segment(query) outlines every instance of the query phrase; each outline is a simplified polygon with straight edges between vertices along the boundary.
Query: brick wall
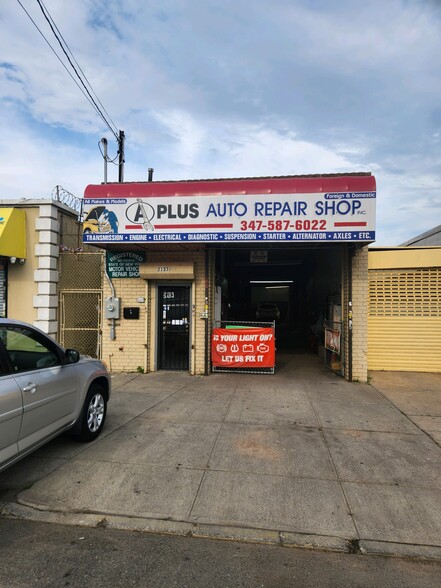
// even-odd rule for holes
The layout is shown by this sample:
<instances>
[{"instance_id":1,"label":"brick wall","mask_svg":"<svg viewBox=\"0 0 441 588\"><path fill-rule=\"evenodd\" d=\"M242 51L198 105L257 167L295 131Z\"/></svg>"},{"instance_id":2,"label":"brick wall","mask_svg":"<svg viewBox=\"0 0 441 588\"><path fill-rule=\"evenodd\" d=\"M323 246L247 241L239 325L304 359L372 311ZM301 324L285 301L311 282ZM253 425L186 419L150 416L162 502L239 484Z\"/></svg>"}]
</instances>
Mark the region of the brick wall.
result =
<instances>
[{"instance_id":1,"label":"brick wall","mask_svg":"<svg viewBox=\"0 0 441 588\"><path fill-rule=\"evenodd\" d=\"M352 375L354 380L367 381L367 347L368 329L367 325L368 313L368 248L367 246L357 250L353 259L352 276L353 302L353 362Z\"/></svg>"},{"instance_id":2,"label":"brick wall","mask_svg":"<svg viewBox=\"0 0 441 588\"><path fill-rule=\"evenodd\" d=\"M137 297L146 297L146 281L139 279L113 279L116 296L121 299L121 318L123 306L132 306L140 308L140 320L115 320L115 340L110 340L110 331L111 321L103 317L102 357L107 363L112 371L136 371L138 367L145 371L146 367L146 329L147 313L146 304L136 302ZM107 298L111 296L111 289L107 279L104 279L104 306Z\"/></svg>"},{"instance_id":3,"label":"brick wall","mask_svg":"<svg viewBox=\"0 0 441 588\"><path fill-rule=\"evenodd\" d=\"M368 246L360 248L357 248L352 258L352 380L367 381L367 341L368 295ZM349 309L349 263L351 262L349 249L348 247L345 259L343 272L344 294L343 316L344 320L344 376L349 379L349 325L348 317Z\"/></svg>"},{"instance_id":4,"label":"brick wall","mask_svg":"<svg viewBox=\"0 0 441 588\"><path fill-rule=\"evenodd\" d=\"M158 368L156 364L157 344L157 315L158 311L157 286L169 283L180 283L172 280L114 279L115 295L121 299L121 317L123 306L140 306L140 320L126 320L122 319L115 321L116 340L110 340L110 331L111 321L103 318L103 359L110 364L112 371L135 371L140 368L146 371L154 371ZM191 303L192 307L190 329L190 374L204 374L206 367L206 323L208 322L208 335L210 339L213 316L214 276L214 259L213 252L208 253L209 288L208 303L208 318L203 318L206 304L205 246L188 245L184 251L181 246L171 245L159 248L152 248L146 251L146 261L153 263L194 262L194 280L191 285ZM104 300L112 294L108 281L104 279ZM140 297L145 297L145 303L135 302Z\"/></svg>"}]
</instances>

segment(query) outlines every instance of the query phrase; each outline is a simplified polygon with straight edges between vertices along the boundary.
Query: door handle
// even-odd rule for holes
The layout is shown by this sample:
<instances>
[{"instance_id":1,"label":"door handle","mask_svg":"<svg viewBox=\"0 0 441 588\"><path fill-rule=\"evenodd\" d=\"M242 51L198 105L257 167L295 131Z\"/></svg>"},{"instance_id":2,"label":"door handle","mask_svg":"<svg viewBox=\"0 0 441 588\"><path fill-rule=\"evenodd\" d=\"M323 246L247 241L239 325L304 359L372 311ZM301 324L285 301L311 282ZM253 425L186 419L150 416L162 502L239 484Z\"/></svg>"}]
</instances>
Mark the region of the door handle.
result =
<instances>
[{"instance_id":1,"label":"door handle","mask_svg":"<svg viewBox=\"0 0 441 588\"><path fill-rule=\"evenodd\" d=\"M28 392L32 394L33 394L36 392L37 388L37 384L33 383L34 382L29 382L28 385L23 387L23 392Z\"/></svg>"}]
</instances>

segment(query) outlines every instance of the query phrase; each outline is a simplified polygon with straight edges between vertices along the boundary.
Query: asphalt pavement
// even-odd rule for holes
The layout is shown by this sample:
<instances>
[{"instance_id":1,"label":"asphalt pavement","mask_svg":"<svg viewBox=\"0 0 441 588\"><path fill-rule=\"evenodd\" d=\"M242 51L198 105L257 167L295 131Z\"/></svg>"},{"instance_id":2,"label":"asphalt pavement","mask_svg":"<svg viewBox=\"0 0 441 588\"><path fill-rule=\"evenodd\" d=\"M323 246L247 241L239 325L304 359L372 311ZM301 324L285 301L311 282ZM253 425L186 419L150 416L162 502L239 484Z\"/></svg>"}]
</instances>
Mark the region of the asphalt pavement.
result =
<instances>
[{"instance_id":1,"label":"asphalt pavement","mask_svg":"<svg viewBox=\"0 0 441 588\"><path fill-rule=\"evenodd\" d=\"M102 528L89 528L0 518L0 587L5 588L126 588L130 587L167 588L175 586L182 588L333 588L340 587L363 588L439 588L441 575L441 562L329 552L300 549L283 549L275 546L131 532Z\"/></svg>"},{"instance_id":2,"label":"asphalt pavement","mask_svg":"<svg viewBox=\"0 0 441 588\"><path fill-rule=\"evenodd\" d=\"M119 374L113 375L113 398L109 404L108 419L101 438L84 446L64 435L0 475L0 505L4 516L49 522L262 543L291 547L315 548L348 553L398 555L441 560L441 374L374 372L370 384L349 383L326 369L315 355L296 355L279 357L276 375L263 375L218 373L202 378L183 373Z\"/></svg>"}]
</instances>

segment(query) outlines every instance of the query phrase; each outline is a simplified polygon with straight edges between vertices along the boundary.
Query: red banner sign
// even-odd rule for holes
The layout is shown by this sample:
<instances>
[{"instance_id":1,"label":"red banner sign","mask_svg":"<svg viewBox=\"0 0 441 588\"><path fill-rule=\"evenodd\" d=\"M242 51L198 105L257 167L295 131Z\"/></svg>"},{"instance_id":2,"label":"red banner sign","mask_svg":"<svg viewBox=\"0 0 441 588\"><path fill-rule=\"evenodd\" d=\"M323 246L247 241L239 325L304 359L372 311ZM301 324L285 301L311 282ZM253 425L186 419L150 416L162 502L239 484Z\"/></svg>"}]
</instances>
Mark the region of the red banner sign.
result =
<instances>
[{"instance_id":1,"label":"red banner sign","mask_svg":"<svg viewBox=\"0 0 441 588\"><path fill-rule=\"evenodd\" d=\"M262 328L257 328L226 329L218 328L213 329L212 338L212 360L213 366L220 367L255 368L271 368L275 366L275 334L273 328Z\"/></svg>"}]
</instances>

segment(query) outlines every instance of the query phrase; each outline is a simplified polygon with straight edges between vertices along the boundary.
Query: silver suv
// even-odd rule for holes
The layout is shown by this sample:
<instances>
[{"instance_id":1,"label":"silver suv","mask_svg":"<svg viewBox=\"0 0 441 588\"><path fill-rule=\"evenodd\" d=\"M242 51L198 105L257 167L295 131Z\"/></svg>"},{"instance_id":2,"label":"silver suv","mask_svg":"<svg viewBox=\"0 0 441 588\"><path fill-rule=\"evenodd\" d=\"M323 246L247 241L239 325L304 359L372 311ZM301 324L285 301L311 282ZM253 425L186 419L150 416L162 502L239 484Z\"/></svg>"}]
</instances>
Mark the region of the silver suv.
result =
<instances>
[{"instance_id":1,"label":"silver suv","mask_svg":"<svg viewBox=\"0 0 441 588\"><path fill-rule=\"evenodd\" d=\"M0 471L28 454L69 428L76 438L82 441L92 441L101 433L105 421L107 406L111 391L111 381L106 366L99 360L81 356L78 351L71 349L65 350L51 338L38 329L28 324L8 319L0 319Z\"/></svg>"}]
</instances>

